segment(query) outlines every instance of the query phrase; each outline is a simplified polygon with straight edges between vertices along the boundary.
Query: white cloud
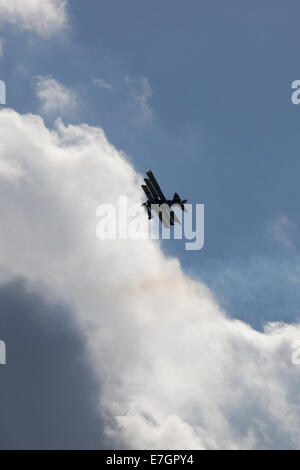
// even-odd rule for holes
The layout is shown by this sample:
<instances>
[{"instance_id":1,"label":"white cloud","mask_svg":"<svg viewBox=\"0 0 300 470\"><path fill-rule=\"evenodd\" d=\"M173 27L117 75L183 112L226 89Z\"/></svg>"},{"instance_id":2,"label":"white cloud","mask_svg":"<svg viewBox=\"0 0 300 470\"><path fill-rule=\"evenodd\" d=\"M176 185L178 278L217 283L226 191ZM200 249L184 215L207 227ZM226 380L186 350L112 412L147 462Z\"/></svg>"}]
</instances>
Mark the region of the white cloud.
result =
<instances>
[{"instance_id":1,"label":"white cloud","mask_svg":"<svg viewBox=\"0 0 300 470\"><path fill-rule=\"evenodd\" d=\"M35 90L41 104L40 109L41 113L46 115L50 115L54 113L63 115L72 112L76 110L78 104L77 95L72 89L68 88L59 82L51 76L36 76L35 79Z\"/></svg>"},{"instance_id":2,"label":"white cloud","mask_svg":"<svg viewBox=\"0 0 300 470\"><path fill-rule=\"evenodd\" d=\"M4 0L0 0L0 22L8 22L13 24L22 30L33 31L45 37L48 37L66 27L67 23L67 14L66 10L67 0Z\"/></svg>"},{"instance_id":3,"label":"white cloud","mask_svg":"<svg viewBox=\"0 0 300 470\"><path fill-rule=\"evenodd\" d=\"M153 112L150 106L149 101L153 93L149 80L145 77L131 77L125 76L125 82L130 86L131 92L133 96L135 101L139 107L143 118L146 119L150 118L152 116Z\"/></svg>"},{"instance_id":4,"label":"white cloud","mask_svg":"<svg viewBox=\"0 0 300 470\"><path fill-rule=\"evenodd\" d=\"M108 89L112 89L113 87L112 85L106 82L103 78L97 77L92 77L93 84L98 87Z\"/></svg>"},{"instance_id":5,"label":"white cloud","mask_svg":"<svg viewBox=\"0 0 300 470\"><path fill-rule=\"evenodd\" d=\"M1 216L0 251L1 279L21 275L52 297L56 296L70 303L78 314L88 338L93 364L102 382L101 409L115 418L107 424L107 433L115 439L115 447L150 448L299 448L300 436L300 369L291 362L293 340L300 338L300 325L272 324L262 334L245 323L227 318L206 286L184 275L177 260L165 256L156 241L98 240L95 235L97 222L96 209L101 202L116 202L120 194L126 194L130 201L141 202L140 179L124 156L108 142L102 130L84 125L66 127L59 119L53 131L48 130L40 117L31 115L23 116L9 109L0 111L0 161L23 172L18 180L0 178L0 208Z\"/></svg>"}]
</instances>

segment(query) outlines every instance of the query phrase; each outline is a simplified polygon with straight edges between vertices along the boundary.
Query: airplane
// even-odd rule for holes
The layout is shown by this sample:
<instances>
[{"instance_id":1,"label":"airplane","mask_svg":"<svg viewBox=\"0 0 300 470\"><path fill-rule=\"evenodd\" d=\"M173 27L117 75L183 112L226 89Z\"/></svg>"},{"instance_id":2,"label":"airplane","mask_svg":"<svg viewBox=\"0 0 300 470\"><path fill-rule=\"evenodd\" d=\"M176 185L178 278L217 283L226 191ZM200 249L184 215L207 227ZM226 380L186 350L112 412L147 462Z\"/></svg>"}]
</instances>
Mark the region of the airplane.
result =
<instances>
[{"instance_id":1,"label":"airplane","mask_svg":"<svg viewBox=\"0 0 300 470\"><path fill-rule=\"evenodd\" d=\"M142 189L143 189L147 197L147 202L145 202L141 205L146 209L148 215L148 219L152 219L152 214L151 210L154 210L158 215L163 225L167 228L174 224L175 222L181 224L178 218L173 211L168 210L165 208L158 209L163 204L168 205L169 207L177 205L184 211L186 212L184 205L188 200L181 200L180 196L175 192L172 200L167 200L162 192L160 187L157 182L151 170L145 173L147 174L148 178L144 178L145 185L142 185ZM151 206L156 205L156 208Z\"/></svg>"}]
</instances>

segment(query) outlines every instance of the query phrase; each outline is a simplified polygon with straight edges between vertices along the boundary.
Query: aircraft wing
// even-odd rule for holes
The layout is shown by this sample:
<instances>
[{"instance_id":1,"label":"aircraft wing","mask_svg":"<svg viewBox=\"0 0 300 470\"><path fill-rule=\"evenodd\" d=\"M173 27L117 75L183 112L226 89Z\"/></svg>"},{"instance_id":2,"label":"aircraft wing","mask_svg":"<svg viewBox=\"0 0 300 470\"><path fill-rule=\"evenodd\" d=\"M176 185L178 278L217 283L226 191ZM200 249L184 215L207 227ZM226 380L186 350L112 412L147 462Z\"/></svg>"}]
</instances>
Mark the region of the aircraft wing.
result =
<instances>
[{"instance_id":1,"label":"aircraft wing","mask_svg":"<svg viewBox=\"0 0 300 470\"><path fill-rule=\"evenodd\" d=\"M148 200L150 201L154 198L153 197L148 188L146 185L142 185L142 187L145 193Z\"/></svg>"},{"instance_id":2,"label":"aircraft wing","mask_svg":"<svg viewBox=\"0 0 300 470\"><path fill-rule=\"evenodd\" d=\"M148 190L151 195L150 201L151 199L154 200L159 199L159 197L153 185L149 179L148 178L144 178L145 183Z\"/></svg>"},{"instance_id":3,"label":"aircraft wing","mask_svg":"<svg viewBox=\"0 0 300 470\"><path fill-rule=\"evenodd\" d=\"M161 189L156 180L152 172L153 171L149 171L148 170L147 175L151 183L159 198L163 201L167 200L166 199L164 195L161 190Z\"/></svg>"}]
</instances>

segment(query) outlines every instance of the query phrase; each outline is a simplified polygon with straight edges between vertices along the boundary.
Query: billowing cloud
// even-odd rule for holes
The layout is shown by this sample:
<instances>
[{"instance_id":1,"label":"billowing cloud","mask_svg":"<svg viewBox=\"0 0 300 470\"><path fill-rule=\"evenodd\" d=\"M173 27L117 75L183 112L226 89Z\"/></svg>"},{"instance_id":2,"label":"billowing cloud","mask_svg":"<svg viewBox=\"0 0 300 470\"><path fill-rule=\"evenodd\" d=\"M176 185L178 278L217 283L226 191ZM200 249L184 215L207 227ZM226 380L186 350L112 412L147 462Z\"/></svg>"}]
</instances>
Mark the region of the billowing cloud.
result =
<instances>
[{"instance_id":1,"label":"billowing cloud","mask_svg":"<svg viewBox=\"0 0 300 470\"><path fill-rule=\"evenodd\" d=\"M0 210L1 214L0 249L1 278L3 282L18 276L24 277L29 285L39 289L45 298L55 298L70 305L87 337L91 364L101 380L101 395L99 399L99 413L104 412L111 417L106 426L106 433L114 442L116 447L149 448L299 448L300 436L300 368L291 361L293 341L300 338L300 325L268 324L263 332L256 331L244 322L228 318L204 284L193 281L183 273L177 260L163 255L158 240L99 240L96 236L96 210L100 203L117 203L119 195L126 195L129 202L142 202L138 184L140 179L125 156L108 142L102 129L87 126L65 126L61 120L57 120L54 130L47 129L39 116L21 115L9 109L0 111L0 162L21 173L17 179L9 178L4 172L0 176ZM143 214L140 224L148 224Z\"/></svg>"},{"instance_id":2,"label":"billowing cloud","mask_svg":"<svg viewBox=\"0 0 300 470\"><path fill-rule=\"evenodd\" d=\"M66 0L8 0L0 0L0 21L3 23L7 22L12 24L22 30L33 31L44 37L48 37L66 27L67 23Z\"/></svg>"},{"instance_id":3,"label":"billowing cloud","mask_svg":"<svg viewBox=\"0 0 300 470\"><path fill-rule=\"evenodd\" d=\"M45 115L51 115L55 113L62 115L75 111L77 107L77 98L76 94L72 89L68 88L59 82L51 76L36 76L35 79L35 90L38 98L40 102L40 112Z\"/></svg>"}]
</instances>

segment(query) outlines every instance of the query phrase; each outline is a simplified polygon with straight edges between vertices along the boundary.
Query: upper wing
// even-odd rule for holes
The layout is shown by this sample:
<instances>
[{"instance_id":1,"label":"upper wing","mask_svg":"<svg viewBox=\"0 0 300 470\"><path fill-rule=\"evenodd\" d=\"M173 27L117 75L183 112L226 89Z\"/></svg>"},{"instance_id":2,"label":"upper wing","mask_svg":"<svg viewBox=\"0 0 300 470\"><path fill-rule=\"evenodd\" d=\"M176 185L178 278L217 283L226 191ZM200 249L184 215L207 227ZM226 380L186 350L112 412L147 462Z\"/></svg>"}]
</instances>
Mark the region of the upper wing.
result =
<instances>
[{"instance_id":1,"label":"upper wing","mask_svg":"<svg viewBox=\"0 0 300 470\"><path fill-rule=\"evenodd\" d=\"M142 185L142 187L146 195L147 199L151 201L153 198L153 197L148 188L146 185Z\"/></svg>"},{"instance_id":2,"label":"upper wing","mask_svg":"<svg viewBox=\"0 0 300 470\"><path fill-rule=\"evenodd\" d=\"M162 201L165 201L166 199L164 195L161 190L161 189L156 180L152 172L153 171L148 171L147 173L147 177L148 175L150 181L158 196Z\"/></svg>"},{"instance_id":3,"label":"upper wing","mask_svg":"<svg viewBox=\"0 0 300 470\"><path fill-rule=\"evenodd\" d=\"M159 197L153 185L149 179L148 178L144 178L144 180L146 184L146 186L151 196L150 200L151 199L158 199Z\"/></svg>"}]
</instances>

